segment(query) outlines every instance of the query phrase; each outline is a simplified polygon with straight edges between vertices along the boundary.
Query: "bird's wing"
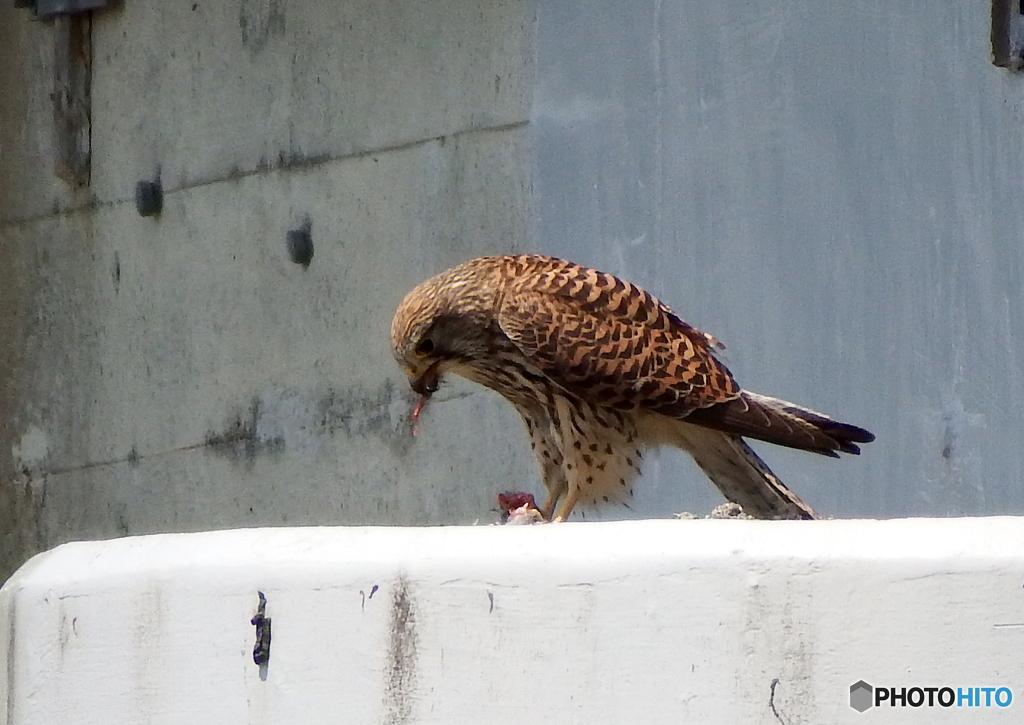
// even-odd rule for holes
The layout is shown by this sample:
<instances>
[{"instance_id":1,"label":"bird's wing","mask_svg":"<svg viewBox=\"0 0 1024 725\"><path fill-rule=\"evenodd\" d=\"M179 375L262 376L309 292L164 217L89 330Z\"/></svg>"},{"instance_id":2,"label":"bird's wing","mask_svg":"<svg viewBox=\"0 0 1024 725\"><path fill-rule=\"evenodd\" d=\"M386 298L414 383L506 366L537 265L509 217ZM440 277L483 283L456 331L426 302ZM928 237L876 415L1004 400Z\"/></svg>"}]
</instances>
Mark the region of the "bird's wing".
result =
<instances>
[{"instance_id":1,"label":"bird's wing","mask_svg":"<svg viewBox=\"0 0 1024 725\"><path fill-rule=\"evenodd\" d=\"M653 296L613 276L565 263L566 267L534 274L520 273L503 296L497 320L504 333L528 359L555 383L577 396L611 407L626 410L641 408L680 418L693 410L738 398L740 389L727 369L716 358L711 350L718 341L683 322Z\"/></svg>"},{"instance_id":2,"label":"bird's wing","mask_svg":"<svg viewBox=\"0 0 1024 725\"><path fill-rule=\"evenodd\" d=\"M537 367L563 388L585 399L621 409L642 408L735 435L748 436L781 445L836 457L838 452L859 453L857 444L873 441L872 433L794 404L741 390L713 350L721 345L714 338L685 323L652 295L611 275L552 258L520 257L499 307L498 322L503 331Z\"/></svg>"}]
</instances>

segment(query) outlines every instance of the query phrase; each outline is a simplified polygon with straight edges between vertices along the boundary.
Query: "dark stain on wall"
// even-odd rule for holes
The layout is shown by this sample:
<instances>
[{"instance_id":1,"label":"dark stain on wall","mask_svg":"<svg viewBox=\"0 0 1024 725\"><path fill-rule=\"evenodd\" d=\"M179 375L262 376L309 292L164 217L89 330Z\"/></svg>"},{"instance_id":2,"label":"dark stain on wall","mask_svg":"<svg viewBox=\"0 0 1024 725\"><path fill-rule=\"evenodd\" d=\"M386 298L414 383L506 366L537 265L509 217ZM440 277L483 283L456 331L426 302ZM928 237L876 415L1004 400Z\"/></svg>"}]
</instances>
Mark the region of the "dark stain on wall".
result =
<instances>
[{"instance_id":1,"label":"dark stain on wall","mask_svg":"<svg viewBox=\"0 0 1024 725\"><path fill-rule=\"evenodd\" d=\"M409 722L412 711L414 690L416 681L417 647L416 613L409 583L403 575L399 575L394 584L391 600L390 629L388 660L388 670L385 674L385 723L392 725Z\"/></svg>"},{"instance_id":2,"label":"dark stain on wall","mask_svg":"<svg viewBox=\"0 0 1024 725\"><path fill-rule=\"evenodd\" d=\"M236 461L248 464L261 454L277 454L287 449L316 450L316 442L340 434L349 438L373 436L384 442L396 456L404 456L415 442L409 417L414 401L409 395L397 396L393 381L386 380L374 390L326 388L314 391L290 388L278 388L253 396L247 405L229 414L221 428L207 432L204 441L205 446ZM403 412L395 416L393 408L397 401Z\"/></svg>"},{"instance_id":3,"label":"dark stain on wall","mask_svg":"<svg viewBox=\"0 0 1024 725\"><path fill-rule=\"evenodd\" d=\"M255 55L261 52L267 44L270 38L284 35L286 28L284 5L282 0L243 0L239 13L239 25L243 45Z\"/></svg>"},{"instance_id":4,"label":"dark stain on wall","mask_svg":"<svg viewBox=\"0 0 1024 725\"><path fill-rule=\"evenodd\" d=\"M225 454L238 461L252 463L259 453L279 451L284 447L284 441L280 438L261 438L258 434L258 426L261 413L261 401L259 397L253 397L246 411L234 414L227 424L220 432L208 431L203 444L217 452Z\"/></svg>"}]
</instances>

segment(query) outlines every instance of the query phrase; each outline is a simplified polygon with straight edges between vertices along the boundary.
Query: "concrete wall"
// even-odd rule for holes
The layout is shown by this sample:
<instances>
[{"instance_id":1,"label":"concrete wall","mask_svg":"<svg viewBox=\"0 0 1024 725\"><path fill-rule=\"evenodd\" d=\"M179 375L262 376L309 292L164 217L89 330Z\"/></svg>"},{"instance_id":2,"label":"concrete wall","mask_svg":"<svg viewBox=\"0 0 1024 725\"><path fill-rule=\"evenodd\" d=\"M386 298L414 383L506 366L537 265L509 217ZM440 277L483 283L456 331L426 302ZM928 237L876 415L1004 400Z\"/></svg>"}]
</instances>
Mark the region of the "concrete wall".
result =
<instances>
[{"instance_id":1,"label":"concrete wall","mask_svg":"<svg viewBox=\"0 0 1024 725\"><path fill-rule=\"evenodd\" d=\"M841 516L935 515L1024 512L1024 415L1024 205L1024 76L992 65L990 2L873 1L853 3L672 0L660 2L550 0L539 5L537 84L532 131L537 143L537 209L540 243L544 250L628 276L665 300L686 320L718 336L727 346L725 360L743 386L843 417L878 434L863 456L838 462L754 443L784 481L821 512ZM665 455L637 492L657 499L661 509L713 505L713 493L683 457Z\"/></svg>"},{"instance_id":2,"label":"concrete wall","mask_svg":"<svg viewBox=\"0 0 1024 725\"><path fill-rule=\"evenodd\" d=\"M766 725L782 723L945 722L1020 722L1021 561L1024 556L1024 520L1000 516L986 519L788 522L740 521L653 521L493 527L290 528L135 537L115 541L72 543L31 560L0 591L0 716L10 725L176 723L306 723L539 724L708 723ZM879 688L946 688L972 693L970 700L880 706L865 715L850 707L850 687L861 680ZM270 625L269 659L261 670L253 660L258 592L264 592ZM973 698L974 688L1007 688L997 703Z\"/></svg>"},{"instance_id":3,"label":"concrete wall","mask_svg":"<svg viewBox=\"0 0 1024 725\"><path fill-rule=\"evenodd\" d=\"M66 540L135 533L261 524L470 522L491 515L495 490L532 483L535 465L521 453L519 422L491 396L455 389L423 417L430 438L413 439L408 418L412 397L390 355L386 330L401 295L421 278L472 255L522 249L531 237L530 165L526 130L533 84L533 3L513 1L444 4L422 0L385 2L203 2L191 3L129 2L95 16L92 28L92 178L89 187L74 191L55 177L52 157L59 136L53 120L54 24L31 21L28 12L0 4L0 296L3 342L0 363L0 459L4 574L34 551ZM159 177L166 191L162 216L141 218L132 201L136 182ZM285 234L308 223L316 251L308 269L289 260Z\"/></svg>"},{"instance_id":4,"label":"concrete wall","mask_svg":"<svg viewBox=\"0 0 1024 725\"><path fill-rule=\"evenodd\" d=\"M419 439L409 436L409 394L387 351L386 326L404 290L434 271L475 254L537 248L623 274L663 297L685 318L727 342L727 362L745 386L836 414L879 434L861 458L839 461L757 446L786 482L826 515L877 515L1024 512L1021 401L1024 397L1024 250L1018 189L1024 185L1024 79L990 64L988 3L874 2L824 8L813 2L598 2L487 0L483 2L260 0L166 3L131 0L95 16L91 41L91 184L72 190L53 167L60 140L51 99L60 59L55 27L0 3L0 570L9 571L30 552L74 538L252 524L468 522L493 516L494 492L538 485L516 416L490 394L458 383L427 410ZM608 516L657 516L714 506L717 494L683 457L666 454L647 467L632 508ZM140 218L131 199L136 182L159 177L167 191L159 218ZM288 260L285 233L309 223L316 250L308 270Z\"/></svg>"}]
</instances>

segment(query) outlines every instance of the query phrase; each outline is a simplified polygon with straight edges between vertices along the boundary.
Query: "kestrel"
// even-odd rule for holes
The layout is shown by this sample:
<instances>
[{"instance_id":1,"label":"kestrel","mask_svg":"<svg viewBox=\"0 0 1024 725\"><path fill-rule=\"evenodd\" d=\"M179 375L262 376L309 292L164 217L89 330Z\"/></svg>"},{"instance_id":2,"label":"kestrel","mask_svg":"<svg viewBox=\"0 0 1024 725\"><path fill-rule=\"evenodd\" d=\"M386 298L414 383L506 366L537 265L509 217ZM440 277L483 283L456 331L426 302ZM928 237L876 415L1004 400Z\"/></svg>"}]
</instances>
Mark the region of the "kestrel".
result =
<instances>
[{"instance_id":1,"label":"kestrel","mask_svg":"<svg viewBox=\"0 0 1024 725\"><path fill-rule=\"evenodd\" d=\"M417 394L431 396L446 373L453 373L497 391L517 409L524 421L548 494L540 512L548 519L564 520L578 503L595 506L628 498L646 449L669 445L687 451L726 498L757 518L813 519L814 511L789 490L743 440L747 437L834 457L840 452L859 454L857 444L873 441L872 433L791 403L743 390L715 354L719 341L684 322L654 296L623 280L567 261L538 255L480 257L452 268L416 286L401 302L391 326L393 352Z\"/></svg>"}]
</instances>

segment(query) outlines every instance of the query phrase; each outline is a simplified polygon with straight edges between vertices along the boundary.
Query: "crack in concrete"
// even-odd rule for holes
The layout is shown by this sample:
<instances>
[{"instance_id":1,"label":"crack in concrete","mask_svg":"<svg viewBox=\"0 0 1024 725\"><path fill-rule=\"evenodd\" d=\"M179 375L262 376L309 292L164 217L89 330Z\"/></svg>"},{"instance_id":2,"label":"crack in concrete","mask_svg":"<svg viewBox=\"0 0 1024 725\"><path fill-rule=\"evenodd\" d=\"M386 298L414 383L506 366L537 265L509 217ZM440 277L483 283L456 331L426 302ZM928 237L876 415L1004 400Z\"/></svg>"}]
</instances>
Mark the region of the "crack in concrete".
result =
<instances>
[{"instance_id":1,"label":"crack in concrete","mask_svg":"<svg viewBox=\"0 0 1024 725\"><path fill-rule=\"evenodd\" d=\"M125 456L73 465L57 466L34 465L25 471L35 477L66 474L127 463L132 466L160 457L189 451L208 450L240 462L250 463L260 454L279 453L287 449L315 455L318 449L310 444L341 434L348 438L375 436L398 456L406 455L414 444L408 414L395 418L394 407L411 411L412 403L396 393L394 382L388 379L375 391L326 389L315 393L285 389L264 391L252 397L247 406L236 410L218 430L208 430L202 442L142 454L133 446ZM455 394L446 399L457 399L468 394Z\"/></svg>"},{"instance_id":2,"label":"crack in concrete","mask_svg":"<svg viewBox=\"0 0 1024 725\"><path fill-rule=\"evenodd\" d=\"M141 455L133 448L126 456L90 462L72 466L33 469L33 474L42 476L59 475L126 463L134 465L142 461L147 461L151 459L182 452L206 448L208 443L203 442Z\"/></svg>"},{"instance_id":3,"label":"crack in concrete","mask_svg":"<svg viewBox=\"0 0 1024 725\"><path fill-rule=\"evenodd\" d=\"M529 126L529 120L521 120L493 126L464 128L450 133L395 143L379 147L338 154L325 153L308 156L289 151L279 151L276 163L261 158L253 168L245 170L234 168L219 176L185 182L175 187L163 189L164 200L172 194L212 185L246 178L273 171L312 169L331 163L359 159L379 154L396 153L431 143L444 143L449 139L488 133L501 133ZM0 230L39 222L57 217L68 216L81 212L135 203L134 196L116 199L101 200L91 194L84 202L64 207L56 206L48 212L4 220L0 218Z\"/></svg>"}]
</instances>

